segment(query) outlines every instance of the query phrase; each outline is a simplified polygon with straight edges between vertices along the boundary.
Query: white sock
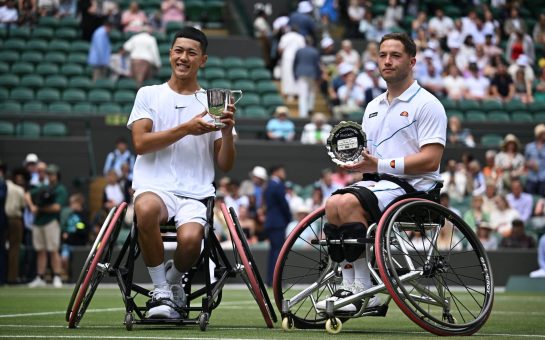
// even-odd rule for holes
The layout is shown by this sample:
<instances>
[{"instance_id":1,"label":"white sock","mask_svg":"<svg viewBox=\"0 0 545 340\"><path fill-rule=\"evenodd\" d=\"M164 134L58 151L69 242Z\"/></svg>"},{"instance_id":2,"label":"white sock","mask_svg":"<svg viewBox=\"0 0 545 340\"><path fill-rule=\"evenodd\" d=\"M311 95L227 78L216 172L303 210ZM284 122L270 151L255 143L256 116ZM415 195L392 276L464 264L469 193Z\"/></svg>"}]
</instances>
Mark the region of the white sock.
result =
<instances>
[{"instance_id":1,"label":"white sock","mask_svg":"<svg viewBox=\"0 0 545 340\"><path fill-rule=\"evenodd\" d=\"M345 260L340 263L343 279L343 284L346 288L354 283L355 274L353 264Z\"/></svg>"},{"instance_id":2,"label":"white sock","mask_svg":"<svg viewBox=\"0 0 545 340\"><path fill-rule=\"evenodd\" d=\"M164 263L161 263L161 264L155 267L147 267L153 284L155 288L159 288L164 289L168 288L167 280L166 279L165 268Z\"/></svg>"},{"instance_id":3,"label":"white sock","mask_svg":"<svg viewBox=\"0 0 545 340\"><path fill-rule=\"evenodd\" d=\"M372 284L370 275L370 271L367 265L367 261L366 258L360 258L353 262L355 275L355 282L360 284L363 285L364 289L372 288Z\"/></svg>"},{"instance_id":4,"label":"white sock","mask_svg":"<svg viewBox=\"0 0 545 340\"><path fill-rule=\"evenodd\" d=\"M170 270L166 274L166 278L167 282L171 284L175 283L179 283L184 273L179 271L173 263L173 264Z\"/></svg>"}]
</instances>

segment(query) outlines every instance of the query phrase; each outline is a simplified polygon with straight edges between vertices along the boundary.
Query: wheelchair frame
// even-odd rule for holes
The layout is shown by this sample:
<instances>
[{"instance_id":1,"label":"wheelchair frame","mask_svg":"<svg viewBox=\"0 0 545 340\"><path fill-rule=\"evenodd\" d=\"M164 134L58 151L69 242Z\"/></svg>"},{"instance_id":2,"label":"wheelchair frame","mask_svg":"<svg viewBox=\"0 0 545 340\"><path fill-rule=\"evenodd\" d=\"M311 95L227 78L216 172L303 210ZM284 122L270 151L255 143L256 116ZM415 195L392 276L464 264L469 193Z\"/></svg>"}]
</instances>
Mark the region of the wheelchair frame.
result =
<instances>
[{"instance_id":1,"label":"wheelchair frame","mask_svg":"<svg viewBox=\"0 0 545 340\"><path fill-rule=\"evenodd\" d=\"M277 320L275 312L256 266L234 210L228 211L223 203L221 209L229 229L235 255L235 263L231 264L213 230L213 210L214 198L207 198L207 222L204 228L203 250L196 265L183 277L184 290L187 296L187 306L177 309L181 316L177 319L146 319L146 307L137 305L135 299L138 295L148 296L151 291L133 282L134 262L140 253L136 223L132 224L130 233L121 248L115 260L111 261L127 205L123 203L111 209L93 245L80 274L69 302L65 318L70 328L77 328L99 284L104 276L115 277L122 295L125 306L124 324L127 330L132 330L135 324L166 324L181 325L198 324L201 330L205 332L213 310L219 306L222 296L222 289L228 278L240 275L256 300L267 326L271 329ZM205 282L203 287L192 292L191 285L192 278L199 271L204 272ZM161 227L163 241L176 241L176 236L165 235L164 233L171 230ZM191 301L202 299L200 307L191 306ZM197 312L197 316L190 319L189 314ZM211 262L214 267L211 274Z\"/></svg>"},{"instance_id":2,"label":"wheelchair frame","mask_svg":"<svg viewBox=\"0 0 545 340\"><path fill-rule=\"evenodd\" d=\"M385 316L392 299L407 316L425 330L438 335L471 335L483 326L490 314L493 302L494 288L490 264L485 251L473 232L462 219L443 206L429 200L407 195L389 205L377 223L368 226L365 239L326 240L322 230L325 219L325 211L323 207L313 212L300 222L288 237L280 253L275 269L273 287L276 304L281 311L283 329L325 327L329 333L341 332L343 322L349 319L367 316ZM330 259L327 250L328 244L365 244L365 254L372 279L376 284L369 289L335 301L326 301L325 311L318 310L316 306L318 300L325 298L326 293L332 294L342 278L338 264ZM464 238L447 251L439 250L436 243L440 233L448 221ZM429 247L421 251L409 249L412 245L407 235L413 232L419 232L429 236ZM390 295L382 305L374 308L366 308L370 298L379 292ZM363 299L363 304L356 313L339 312L339 308ZM465 302L449 284L459 285L474 301ZM471 249L463 252L454 251L465 239ZM307 246L308 252L302 255L294 244L299 241ZM297 286L309 283L302 279L312 277L313 282L300 291L295 291ZM296 261L315 266L300 274L302 265ZM471 260L468 271L457 263ZM312 239L302 235L311 231Z\"/></svg>"}]
</instances>

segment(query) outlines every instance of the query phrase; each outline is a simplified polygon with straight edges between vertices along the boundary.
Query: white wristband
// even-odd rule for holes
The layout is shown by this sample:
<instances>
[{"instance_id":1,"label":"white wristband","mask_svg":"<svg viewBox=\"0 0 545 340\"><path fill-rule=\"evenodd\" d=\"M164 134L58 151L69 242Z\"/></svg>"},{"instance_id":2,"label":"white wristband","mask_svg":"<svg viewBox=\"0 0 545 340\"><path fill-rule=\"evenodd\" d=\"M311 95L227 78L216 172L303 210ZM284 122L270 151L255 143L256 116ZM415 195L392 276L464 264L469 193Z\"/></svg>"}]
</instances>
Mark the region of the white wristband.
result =
<instances>
[{"instance_id":1,"label":"white wristband","mask_svg":"<svg viewBox=\"0 0 545 340\"><path fill-rule=\"evenodd\" d=\"M378 173L387 173L391 174L400 175L404 174L404 157L398 157L400 158L386 159L379 159L377 169Z\"/></svg>"}]
</instances>

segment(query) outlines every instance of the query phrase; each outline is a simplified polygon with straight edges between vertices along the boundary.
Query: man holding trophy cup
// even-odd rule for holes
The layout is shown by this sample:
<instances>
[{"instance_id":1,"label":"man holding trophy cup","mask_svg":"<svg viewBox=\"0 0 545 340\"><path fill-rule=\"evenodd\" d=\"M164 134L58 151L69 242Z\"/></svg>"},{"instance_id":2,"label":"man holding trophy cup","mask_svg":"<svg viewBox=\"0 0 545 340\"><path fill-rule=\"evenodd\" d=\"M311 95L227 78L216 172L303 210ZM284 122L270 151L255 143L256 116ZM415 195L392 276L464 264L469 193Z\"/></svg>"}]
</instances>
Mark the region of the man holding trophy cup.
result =
<instances>
[{"instance_id":1,"label":"man holding trophy cup","mask_svg":"<svg viewBox=\"0 0 545 340\"><path fill-rule=\"evenodd\" d=\"M164 84L143 87L138 91L127 126L132 132L133 145L137 154L132 185L134 190L134 206L137 222L140 249L154 285L146 317L151 318L181 318L176 309L186 305L186 298L180 281L184 272L188 271L199 257L203 235L203 226L206 221L206 207L202 200L215 194L214 184L214 163L223 171L229 171L233 166L236 155L234 141L235 107L231 91L222 89L205 91L197 82L197 72L206 65L208 38L200 30L190 27L185 27L175 35L169 54L172 71L170 79ZM178 245L173 259L164 264L164 250L160 232L160 225L173 218L176 224Z\"/></svg>"},{"instance_id":2,"label":"man holding trophy cup","mask_svg":"<svg viewBox=\"0 0 545 340\"><path fill-rule=\"evenodd\" d=\"M363 129L356 122L341 122L331 132L327 146L333 161L345 169L363 173L362 181L336 191L327 199L325 210L328 222L323 229L327 238L336 239L343 237L365 237L365 231L371 218L376 221L381 212L395 197L418 190L430 190L440 182L439 168L446 140L447 119L444 108L438 99L418 84L413 78L416 50L415 42L404 33L391 33L383 36L379 46L378 64L380 73L387 84L387 91L370 102L365 109L362 125ZM327 299L335 300L371 288L372 283L366 261L364 245L329 246L329 253L333 260L340 263L343 277L342 287ZM361 308L362 302L341 307L338 311L355 312ZM382 303L375 295L368 302L365 308L374 308ZM316 305L320 309L325 309L327 298Z\"/></svg>"}]
</instances>

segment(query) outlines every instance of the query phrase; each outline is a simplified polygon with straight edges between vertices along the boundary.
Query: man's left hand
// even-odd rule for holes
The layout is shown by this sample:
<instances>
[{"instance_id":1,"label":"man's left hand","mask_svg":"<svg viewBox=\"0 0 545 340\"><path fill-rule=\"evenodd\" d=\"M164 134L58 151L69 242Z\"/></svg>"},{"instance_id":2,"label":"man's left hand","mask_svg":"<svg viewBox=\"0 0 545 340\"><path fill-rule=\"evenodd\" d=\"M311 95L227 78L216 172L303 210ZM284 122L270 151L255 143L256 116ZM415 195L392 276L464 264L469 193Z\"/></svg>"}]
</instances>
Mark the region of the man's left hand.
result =
<instances>
[{"instance_id":1,"label":"man's left hand","mask_svg":"<svg viewBox=\"0 0 545 340\"><path fill-rule=\"evenodd\" d=\"M358 163L349 165L343 165L342 168L353 171L358 171L364 173L373 173L377 172L378 166L378 159L367 152L367 149L364 149L361 154L362 158Z\"/></svg>"}]
</instances>

